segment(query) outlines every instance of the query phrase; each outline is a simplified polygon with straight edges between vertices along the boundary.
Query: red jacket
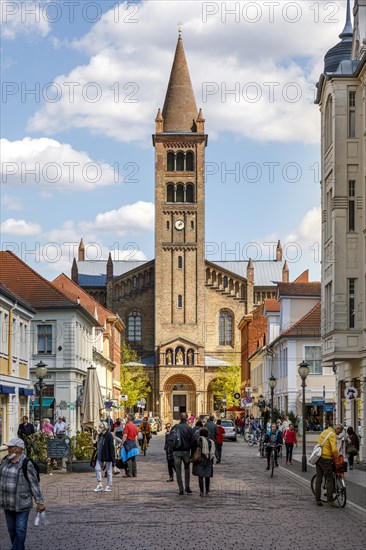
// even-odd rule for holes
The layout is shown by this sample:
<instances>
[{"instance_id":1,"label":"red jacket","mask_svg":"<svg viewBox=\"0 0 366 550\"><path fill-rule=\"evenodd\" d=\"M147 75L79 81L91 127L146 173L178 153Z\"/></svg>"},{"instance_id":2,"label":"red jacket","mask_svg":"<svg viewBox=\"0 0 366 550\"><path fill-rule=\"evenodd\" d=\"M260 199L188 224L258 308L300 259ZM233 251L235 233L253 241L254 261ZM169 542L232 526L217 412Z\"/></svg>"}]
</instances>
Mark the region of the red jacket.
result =
<instances>
[{"instance_id":1,"label":"red jacket","mask_svg":"<svg viewBox=\"0 0 366 550\"><path fill-rule=\"evenodd\" d=\"M292 443L297 444L296 430L291 431L290 430L286 430L284 437L286 443Z\"/></svg>"},{"instance_id":2,"label":"red jacket","mask_svg":"<svg viewBox=\"0 0 366 550\"><path fill-rule=\"evenodd\" d=\"M216 436L216 440L218 444L222 444L223 442L223 436L225 433L225 432L224 428L220 425L218 425L217 428L218 428L218 432Z\"/></svg>"}]
</instances>

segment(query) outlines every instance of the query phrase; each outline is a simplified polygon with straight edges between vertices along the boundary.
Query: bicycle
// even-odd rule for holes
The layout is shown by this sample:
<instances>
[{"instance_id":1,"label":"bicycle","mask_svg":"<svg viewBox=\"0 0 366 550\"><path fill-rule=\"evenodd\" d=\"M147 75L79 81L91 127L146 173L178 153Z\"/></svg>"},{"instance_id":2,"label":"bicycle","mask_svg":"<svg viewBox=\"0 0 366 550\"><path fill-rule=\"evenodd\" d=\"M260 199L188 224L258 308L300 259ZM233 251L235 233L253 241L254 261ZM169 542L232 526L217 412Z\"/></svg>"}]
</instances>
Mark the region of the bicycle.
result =
<instances>
[{"instance_id":1,"label":"bicycle","mask_svg":"<svg viewBox=\"0 0 366 550\"><path fill-rule=\"evenodd\" d=\"M272 450L270 458L270 463L271 477L273 477L275 466L278 462L278 459L279 445L268 445L268 447L272 447L273 450Z\"/></svg>"},{"instance_id":2,"label":"bicycle","mask_svg":"<svg viewBox=\"0 0 366 550\"><path fill-rule=\"evenodd\" d=\"M147 434L143 434L143 438L140 441L141 455L142 453L145 457L146 456L146 452L148 445L148 443Z\"/></svg>"},{"instance_id":3,"label":"bicycle","mask_svg":"<svg viewBox=\"0 0 366 550\"><path fill-rule=\"evenodd\" d=\"M343 471L338 472L336 471L333 472L333 480L334 486L332 498L333 503L337 499L340 508L344 508L346 506L347 498L347 494L345 482L344 477L344 472L348 469L343 467ZM323 477L321 487L321 502L327 502L327 496L326 479L324 475ZM315 490L316 484L316 473L311 480L311 488L314 495L316 494Z\"/></svg>"}]
</instances>

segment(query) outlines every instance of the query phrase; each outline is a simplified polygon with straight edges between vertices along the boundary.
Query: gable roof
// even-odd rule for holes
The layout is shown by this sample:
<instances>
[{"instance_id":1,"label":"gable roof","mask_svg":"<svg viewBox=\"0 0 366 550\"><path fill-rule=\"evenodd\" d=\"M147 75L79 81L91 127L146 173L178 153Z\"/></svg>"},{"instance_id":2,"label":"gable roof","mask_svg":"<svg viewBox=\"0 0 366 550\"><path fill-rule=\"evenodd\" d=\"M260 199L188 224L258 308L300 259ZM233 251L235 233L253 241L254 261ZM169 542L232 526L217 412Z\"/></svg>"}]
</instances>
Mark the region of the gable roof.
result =
<instances>
[{"instance_id":1,"label":"gable roof","mask_svg":"<svg viewBox=\"0 0 366 550\"><path fill-rule=\"evenodd\" d=\"M278 281L282 281L282 273L284 262L271 260L262 260L256 261L252 260L254 268L254 285L266 287L276 285ZM212 262L210 261L211 264L237 275L245 279L247 278L247 273L248 261L216 261Z\"/></svg>"},{"instance_id":2,"label":"gable roof","mask_svg":"<svg viewBox=\"0 0 366 550\"><path fill-rule=\"evenodd\" d=\"M319 301L309 312L293 325L289 328L280 334L279 338L284 337L309 337L320 338L321 334L321 304Z\"/></svg>"},{"instance_id":3,"label":"gable roof","mask_svg":"<svg viewBox=\"0 0 366 550\"><path fill-rule=\"evenodd\" d=\"M15 302L30 312L34 313L35 311L30 304L21 298L16 294L15 293L10 291L3 283L0 283L0 294L2 294L7 298L14 302Z\"/></svg>"},{"instance_id":4,"label":"gable roof","mask_svg":"<svg viewBox=\"0 0 366 550\"><path fill-rule=\"evenodd\" d=\"M35 309L72 308L79 307L77 303L69 299L50 282L44 278L24 262L11 251L0 251L0 281L12 292L19 296Z\"/></svg>"},{"instance_id":5,"label":"gable roof","mask_svg":"<svg viewBox=\"0 0 366 550\"><path fill-rule=\"evenodd\" d=\"M77 261L78 275L78 284L83 287L96 286L105 286L107 282L107 278L106 274L107 270L107 260L86 260L86 261ZM145 264L149 263L149 260L115 260L113 263L113 279L125 274L133 270L141 267Z\"/></svg>"}]
</instances>

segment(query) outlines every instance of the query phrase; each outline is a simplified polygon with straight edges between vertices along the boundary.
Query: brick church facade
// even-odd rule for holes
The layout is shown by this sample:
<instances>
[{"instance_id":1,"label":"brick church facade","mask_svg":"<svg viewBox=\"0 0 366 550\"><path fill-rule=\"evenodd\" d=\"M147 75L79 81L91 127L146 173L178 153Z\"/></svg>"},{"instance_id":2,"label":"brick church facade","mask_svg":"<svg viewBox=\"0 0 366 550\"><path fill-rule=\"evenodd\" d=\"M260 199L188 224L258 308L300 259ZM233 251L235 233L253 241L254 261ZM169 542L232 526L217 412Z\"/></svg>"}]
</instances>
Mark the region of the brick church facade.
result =
<instances>
[{"instance_id":1,"label":"brick church facade","mask_svg":"<svg viewBox=\"0 0 366 550\"><path fill-rule=\"evenodd\" d=\"M288 265L282 259L282 249L279 242L274 260L264 261L227 261L213 262L205 260L205 150L208 141L202 111L197 109L181 35L179 36L163 110L158 110L153 138L155 153L155 261L118 260L98 261L87 260L83 240L79 244L78 260L73 263L72 278L98 301L120 316L126 327L126 339L141 357L141 363L149 376L152 390L146 408L165 419L177 419L182 411L192 412L195 416L212 411L214 407L214 396L209 384L218 376L218 370L234 362L240 366L240 332L237 326L241 318L264 300L275 296L277 281L289 281Z\"/></svg>"}]
</instances>

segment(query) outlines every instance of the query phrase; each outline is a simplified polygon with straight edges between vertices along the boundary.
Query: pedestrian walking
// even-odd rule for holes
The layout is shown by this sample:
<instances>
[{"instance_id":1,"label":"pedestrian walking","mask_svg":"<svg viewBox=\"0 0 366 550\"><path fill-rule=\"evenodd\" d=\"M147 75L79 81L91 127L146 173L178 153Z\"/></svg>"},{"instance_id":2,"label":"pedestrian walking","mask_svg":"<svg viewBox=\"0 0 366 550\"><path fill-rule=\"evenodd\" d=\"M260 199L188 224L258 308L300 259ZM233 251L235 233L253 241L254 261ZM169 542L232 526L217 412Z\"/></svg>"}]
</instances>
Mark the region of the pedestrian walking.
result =
<instances>
[{"instance_id":1,"label":"pedestrian walking","mask_svg":"<svg viewBox=\"0 0 366 550\"><path fill-rule=\"evenodd\" d=\"M224 438L225 430L221 424L221 419L218 419L216 425L217 423L218 432L216 438L215 444L216 448L216 463L220 463L222 458L223 436Z\"/></svg>"},{"instance_id":2,"label":"pedestrian walking","mask_svg":"<svg viewBox=\"0 0 366 550\"><path fill-rule=\"evenodd\" d=\"M346 441L346 452L348 456L349 468L353 470L354 459L358 454L360 445L359 443L359 439L352 426L347 427L347 433L345 441Z\"/></svg>"},{"instance_id":3,"label":"pedestrian walking","mask_svg":"<svg viewBox=\"0 0 366 550\"><path fill-rule=\"evenodd\" d=\"M283 422L282 423L282 432L283 432L289 429L289 427L291 423L288 416L285 416L285 418Z\"/></svg>"},{"instance_id":4,"label":"pedestrian walking","mask_svg":"<svg viewBox=\"0 0 366 550\"><path fill-rule=\"evenodd\" d=\"M184 490L182 476L182 463L184 466L185 490L186 494L192 494L190 486L190 457L193 438L193 429L187 425L187 417L186 413L180 413L180 422L172 427L170 436L167 439L168 445L172 448L177 482L179 489L179 495L184 495ZM171 441L175 441L174 447L172 447Z\"/></svg>"},{"instance_id":5,"label":"pedestrian walking","mask_svg":"<svg viewBox=\"0 0 366 550\"><path fill-rule=\"evenodd\" d=\"M35 500L38 512L43 512L45 507L37 472L32 463L23 453L25 446L23 439L19 438L14 438L6 444L7 448L8 454L2 461L0 465L0 505L4 510L8 530L12 544L12 550L24 550L29 514L33 506L33 499Z\"/></svg>"},{"instance_id":6,"label":"pedestrian walking","mask_svg":"<svg viewBox=\"0 0 366 550\"><path fill-rule=\"evenodd\" d=\"M315 492L316 504L319 506L323 506L321 499L321 488L323 477L324 476L326 480L327 494L327 502L328 506L332 507L336 506L333 500L333 490L334 486L333 481L333 459L338 456L337 440L337 436L341 434L344 430L342 424L337 424L336 428L329 427L321 433L318 439L318 444L323 446L320 458L316 461L316 483Z\"/></svg>"},{"instance_id":7,"label":"pedestrian walking","mask_svg":"<svg viewBox=\"0 0 366 550\"><path fill-rule=\"evenodd\" d=\"M203 428L203 424L202 420L197 420L197 421L193 429L193 434L194 438L198 438L199 436L199 431L202 426Z\"/></svg>"},{"instance_id":8,"label":"pedestrian walking","mask_svg":"<svg viewBox=\"0 0 366 550\"><path fill-rule=\"evenodd\" d=\"M47 436L49 437L49 436L53 435L54 428L49 419L48 418L44 418L46 419L43 419L42 428L43 433Z\"/></svg>"},{"instance_id":9,"label":"pedestrian walking","mask_svg":"<svg viewBox=\"0 0 366 550\"><path fill-rule=\"evenodd\" d=\"M218 431L217 425L214 422L215 419L214 415L210 415L208 420L205 425L206 429L207 427L209 439L211 439L214 441L216 441L216 439Z\"/></svg>"},{"instance_id":10,"label":"pedestrian walking","mask_svg":"<svg viewBox=\"0 0 366 550\"><path fill-rule=\"evenodd\" d=\"M166 429L165 440L164 450L166 451L166 457L168 469L169 477L169 479L167 479L167 482L173 482L174 480L174 459L173 452L172 448L168 445L168 440L169 434L171 431L171 424L167 423L165 426Z\"/></svg>"},{"instance_id":11,"label":"pedestrian walking","mask_svg":"<svg viewBox=\"0 0 366 550\"><path fill-rule=\"evenodd\" d=\"M101 471L105 462L107 475L107 485L105 491L109 493L112 489L112 472L115 461L114 439L113 436L109 430L109 425L105 422L101 422L98 427L98 439L95 441L96 451L97 449L95 471L98 484L94 491L97 492L103 491L102 478Z\"/></svg>"},{"instance_id":12,"label":"pedestrian walking","mask_svg":"<svg viewBox=\"0 0 366 550\"><path fill-rule=\"evenodd\" d=\"M122 440L123 436L123 427L120 419L117 419L115 425L114 431L115 437L116 437Z\"/></svg>"},{"instance_id":13,"label":"pedestrian walking","mask_svg":"<svg viewBox=\"0 0 366 550\"><path fill-rule=\"evenodd\" d=\"M191 427L193 427L195 422L195 418L193 414L190 414L189 418L188 416L188 425Z\"/></svg>"},{"instance_id":14,"label":"pedestrian walking","mask_svg":"<svg viewBox=\"0 0 366 550\"><path fill-rule=\"evenodd\" d=\"M138 430L136 426L133 421L135 417L132 413L127 416L127 422L123 432L121 457L123 462L126 463L126 473L123 477L127 478L131 477L137 477L137 468L136 457L139 453L137 446Z\"/></svg>"},{"instance_id":15,"label":"pedestrian walking","mask_svg":"<svg viewBox=\"0 0 366 550\"><path fill-rule=\"evenodd\" d=\"M286 464L292 465L292 457L293 449L294 445L298 446L296 432L292 423L291 424L290 422L289 427L286 431L283 432L283 440L285 444L286 450Z\"/></svg>"},{"instance_id":16,"label":"pedestrian walking","mask_svg":"<svg viewBox=\"0 0 366 550\"><path fill-rule=\"evenodd\" d=\"M272 420L272 419L270 416L266 424L266 428L265 428L267 433L271 430Z\"/></svg>"},{"instance_id":17,"label":"pedestrian walking","mask_svg":"<svg viewBox=\"0 0 366 550\"><path fill-rule=\"evenodd\" d=\"M23 440L25 444L25 451L28 456L30 453L30 443L28 437L35 433L35 429L33 425L33 424L28 422L28 416L23 416L22 421L23 422L19 425L17 434L19 438Z\"/></svg>"},{"instance_id":18,"label":"pedestrian walking","mask_svg":"<svg viewBox=\"0 0 366 550\"><path fill-rule=\"evenodd\" d=\"M200 494L203 498L206 490L206 496L210 491L210 480L213 475L213 462L215 455L215 442L209 438L209 433L207 427L201 427L199 433L200 435L198 439L193 441L192 448L192 457L193 459L198 448L199 450L199 460L193 463L192 474L198 477Z\"/></svg>"},{"instance_id":19,"label":"pedestrian walking","mask_svg":"<svg viewBox=\"0 0 366 550\"><path fill-rule=\"evenodd\" d=\"M54 430L53 430L55 435L65 435L67 430L67 426L66 422L64 422L61 416L59 416L57 421L54 426Z\"/></svg>"}]
</instances>

